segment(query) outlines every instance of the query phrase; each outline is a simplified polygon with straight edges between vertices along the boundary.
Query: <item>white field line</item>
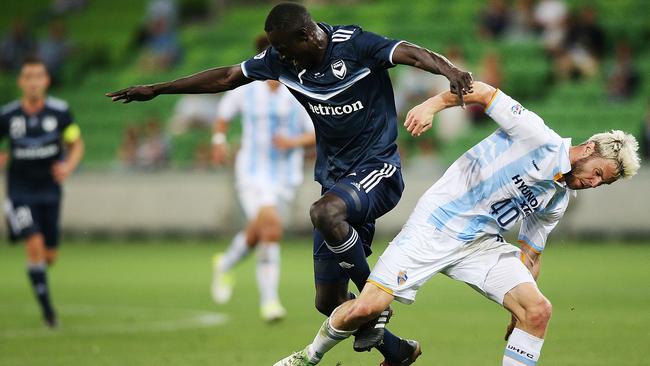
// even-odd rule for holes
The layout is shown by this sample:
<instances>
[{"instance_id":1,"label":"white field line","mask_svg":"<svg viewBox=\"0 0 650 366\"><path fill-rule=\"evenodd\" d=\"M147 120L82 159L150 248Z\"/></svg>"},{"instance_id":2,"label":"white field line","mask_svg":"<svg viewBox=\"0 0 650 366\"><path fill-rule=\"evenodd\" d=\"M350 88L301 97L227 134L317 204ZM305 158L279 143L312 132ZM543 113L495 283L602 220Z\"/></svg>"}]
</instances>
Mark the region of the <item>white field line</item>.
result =
<instances>
[{"instance_id":1,"label":"white field line","mask_svg":"<svg viewBox=\"0 0 650 366\"><path fill-rule=\"evenodd\" d=\"M59 306L59 316L63 323L55 330L50 330L43 327L33 328L0 329L0 339L33 338L74 335L112 335L154 332L168 332L187 329L209 328L222 325L228 321L227 315L220 313L188 309L156 307L133 307L118 305L114 306L104 305L79 305L69 304ZM91 318L98 315L107 316L113 315L122 316L126 315L133 316L133 319L120 319L119 323L96 324L89 318L86 324L66 325L65 321L66 315L71 315ZM153 317L153 319L138 321L137 317Z\"/></svg>"}]
</instances>

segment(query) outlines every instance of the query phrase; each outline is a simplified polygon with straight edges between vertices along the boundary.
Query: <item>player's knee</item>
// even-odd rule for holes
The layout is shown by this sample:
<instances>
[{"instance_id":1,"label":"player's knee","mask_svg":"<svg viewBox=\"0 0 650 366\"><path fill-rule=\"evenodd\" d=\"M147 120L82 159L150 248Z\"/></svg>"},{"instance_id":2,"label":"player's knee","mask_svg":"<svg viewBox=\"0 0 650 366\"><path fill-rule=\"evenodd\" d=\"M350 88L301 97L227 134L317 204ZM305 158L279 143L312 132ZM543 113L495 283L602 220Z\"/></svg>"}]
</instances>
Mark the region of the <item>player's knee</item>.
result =
<instances>
[{"instance_id":1,"label":"player's knee","mask_svg":"<svg viewBox=\"0 0 650 366\"><path fill-rule=\"evenodd\" d=\"M334 310L343 303L349 299L337 296L327 296L330 294L320 294L317 292L315 300L315 306L318 311L322 314L329 317Z\"/></svg>"},{"instance_id":2,"label":"player's knee","mask_svg":"<svg viewBox=\"0 0 650 366\"><path fill-rule=\"evenodd\" d=\"M364 322L368 321L375 318L379 316L384 309L375 305L375 304L371 302L365 301L356 300L352 306L348 313L349 320L356 320Z\"/></svg>"},{"instance_id":3,"label":"player's knee","mask_svg":"<svg viewBox=\"0 0 650 366\"><path fill-rule=\"evenodd\" d=\"M330 300L322 298L324 297L316 296L315 302L315 306L318 311L322 314L329 317L333 311L339 304L337 302Z\"/></svg>"},{"instance_id":4,"label":"player's knee","mask_svg":"<svg viewBox=\"0 0 650 366\"><path fill-rule=\"evenodd\" d=\"M49 250L46 252L45 259L45 260L48 265L52 265L56 262L58 255L58 253L54 250Z\"/></svg>"},{"instance_id":5,"label":"player's knee","mask_svg":"<svg viewBox=\"0 0 650 366\"><path fill-rule=\"evenodd\" d=\"M310 216L313 226L322 231L324 229L330 228L343 221L345 217L345 206L331 200L321 199L310 206Z\"/></svg>"},{"instance_id":6,"label":"player's knee","mask_svg":"<svg viewBox=\"0 0 650 366\"><path fill-rule=\"evenodd\" d=\"M260 228L260 233L259 238L261 242L278 242L281 240L283 233L283 229L280 223L271 222L265 225Z\"/></svg>"},{"instance_id":7,"label":"player's knee","mask_svg":"<svg viewBox=\"0 0 650 366\"><path fill-rule=\"evenodd\" d=\"M526 309L526 313L525 320L528 326L537 329L545 329L551 317L552 313L552 305L548 299L543 297L534 303L536 304L531 306Z\"/></svg>"}]
</instances>

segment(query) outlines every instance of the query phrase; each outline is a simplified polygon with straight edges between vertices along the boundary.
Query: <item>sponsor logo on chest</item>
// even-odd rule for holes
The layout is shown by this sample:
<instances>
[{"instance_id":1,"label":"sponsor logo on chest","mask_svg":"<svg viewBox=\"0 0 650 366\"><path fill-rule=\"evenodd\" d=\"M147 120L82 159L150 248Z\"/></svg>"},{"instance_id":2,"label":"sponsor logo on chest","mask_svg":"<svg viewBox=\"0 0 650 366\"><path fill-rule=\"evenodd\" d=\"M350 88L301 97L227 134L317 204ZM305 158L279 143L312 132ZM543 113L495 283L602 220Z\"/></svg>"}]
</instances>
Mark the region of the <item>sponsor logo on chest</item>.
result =
<instances>
[{"instance_id":1,"label":"sponsor logo on chest","mask_svg":"<svg viewBox=\"0 0 650 366\"><path fill-rule=\"evenodd\" d=\"M526 201L520 202L520 208L524 213L526 215L530 214L539 206L539 202L531 188L528 186L520 175L516 175L511 178L516 187Z\"/></svg>"},{"instance_id":2,"label":"sponsor logo on chest","mask_svg":"<svg viewBox=\"0 0 650 366\"><path fill-rule=\"evenodd\" d=\"M351 104L332 106L334 105L326 105L318 103L314 104L308 102L309 107L311 112L318 115L328 115L337 116L350 114L354 112L358 111L364 108L364 107L361 101L357 101Z\"/></svg>"}]
</instances>

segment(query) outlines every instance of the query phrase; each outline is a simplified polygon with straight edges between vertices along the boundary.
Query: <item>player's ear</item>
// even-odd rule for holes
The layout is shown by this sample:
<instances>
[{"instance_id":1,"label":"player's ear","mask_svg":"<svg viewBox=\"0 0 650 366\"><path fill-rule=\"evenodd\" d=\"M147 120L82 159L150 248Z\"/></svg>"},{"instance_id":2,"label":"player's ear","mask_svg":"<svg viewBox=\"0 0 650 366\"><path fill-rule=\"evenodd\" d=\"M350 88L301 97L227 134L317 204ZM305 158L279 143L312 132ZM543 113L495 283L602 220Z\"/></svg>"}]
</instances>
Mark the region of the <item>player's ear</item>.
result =
<instances>
[{"instance_id":1,"label":"player's ear","mask_svg":"<svg viewBox=\"0 0 650 366\"><path fill-rule=\"evenodd\" d=\"M592 155L595 151L595 142L593 141L588 141L585 145L584 153L584 157L587 157Z\"/></svg>"}]
</instances>

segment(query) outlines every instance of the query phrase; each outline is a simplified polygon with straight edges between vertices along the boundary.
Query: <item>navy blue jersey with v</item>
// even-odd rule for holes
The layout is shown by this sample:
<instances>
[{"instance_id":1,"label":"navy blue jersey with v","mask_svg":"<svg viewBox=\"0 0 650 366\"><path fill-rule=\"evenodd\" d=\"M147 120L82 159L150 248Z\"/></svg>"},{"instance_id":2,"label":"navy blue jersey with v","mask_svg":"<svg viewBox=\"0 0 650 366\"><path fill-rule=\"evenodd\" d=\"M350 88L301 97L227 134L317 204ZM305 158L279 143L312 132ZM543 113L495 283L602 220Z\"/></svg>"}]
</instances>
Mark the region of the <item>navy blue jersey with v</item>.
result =
<instances>
[{"instance_id":1,"label":"navy blue jersey with v","mask_svg":"<svg viewBox=\"0 0 650 366\"><path fill-rule=\"evenodd\" d=\"M400 160L396 145L397 131L397 119L392 86L387 69L394 66L392 59L393 52L400 42L363 30L357 26L335 26L319 23L319 27L327 33L329 40L323 63L313 70L299 70L292 64L283 60L273 47L242 63L243 73L249 78L256 80L278 80L287 87L308 112L315 126L317 145L317 155L315 171L315 178L324 188L329 189L340 179L353 172L368 167L382 166L383 162L400 168Z\"/></svg>"},{"instance_id":2,"label":"navy blue jersey with v","mask_svg":"<svg viewBox=\"0 0 650 366\"><path fill-rule=\"evenodd\" d=\"M33 115L27 114L23 109L19 100L6 105L2 109L0 115L0 139L8 137L10 144L10 159L8 171L7 190L10 199L28 202L54 202L59 200L61 196L61 188L52 175L52 167L54 162L63 158L63 133L73 122L71 113L66 102L52 97L48 97L42 110Z\"/></svg>"}]
</instances>

